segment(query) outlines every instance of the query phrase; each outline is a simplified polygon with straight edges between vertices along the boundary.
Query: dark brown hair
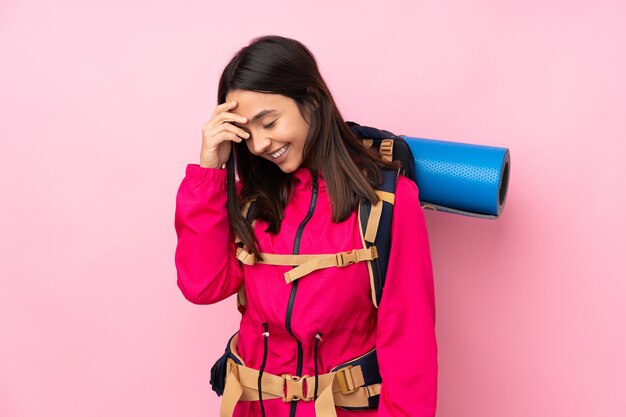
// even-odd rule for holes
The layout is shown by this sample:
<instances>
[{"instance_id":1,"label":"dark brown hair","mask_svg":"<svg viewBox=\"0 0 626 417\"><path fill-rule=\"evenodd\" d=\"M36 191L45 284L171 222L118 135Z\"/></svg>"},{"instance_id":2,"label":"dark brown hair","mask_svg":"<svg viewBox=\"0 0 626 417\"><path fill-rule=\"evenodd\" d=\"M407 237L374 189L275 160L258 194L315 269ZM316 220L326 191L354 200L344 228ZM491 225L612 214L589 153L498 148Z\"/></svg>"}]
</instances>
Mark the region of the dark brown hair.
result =
<instances>
[{"instance_id":1,"label":"dark brown hair","mask_svg":"<svg viewBox=\"0 0 626 417\"><path fill-rule=\"evenodd\" d=\"M218 90L218 104L224 103L228 92L235 89L283 95L294 99L303 118L309 122L309 131L303 151L303 166L309 168L313 173L321 172L324 178L332 209L332 219L336 222L345 221L357 207L360 201L378 202L378 197L374 190L382 180L381 167L397 168L399 164L386 162L375 152L364 146L361 140L354 135L342 117L320 72L313 54L300 41L276 35L269 35L255 38L246 46L239 50L226 66L220 78ZM274 163L251 153L244 142L233 144L233 154L227 163L228 177L228 210L231 227L250 251L260 258L258 243L248 222L242 217L241 208L244 203L255 199L254 218L266 220L269 224L267 232L278 233L292 189L292 175L285 173ZM237 196L235 171L243 187Z\"/></svg>"}]
</instances>

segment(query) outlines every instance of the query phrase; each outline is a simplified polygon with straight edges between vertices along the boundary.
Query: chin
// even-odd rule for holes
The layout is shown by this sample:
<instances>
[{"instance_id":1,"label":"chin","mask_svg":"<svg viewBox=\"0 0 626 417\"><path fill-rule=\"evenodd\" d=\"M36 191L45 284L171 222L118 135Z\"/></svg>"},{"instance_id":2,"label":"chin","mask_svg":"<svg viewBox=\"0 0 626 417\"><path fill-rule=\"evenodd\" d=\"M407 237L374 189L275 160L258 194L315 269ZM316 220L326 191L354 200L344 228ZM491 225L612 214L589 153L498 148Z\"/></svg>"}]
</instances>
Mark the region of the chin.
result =
<instances>
[{"instance_id":1,"label":"chin","mask_svg":"<svg viewBox=\"0 0 626 417\"><path fill-rule=\"evenodd\" d=\"M289 163L285 163L287 164L282 164L277 166L285 173L291 173L295 171L299 168L301 164Z\"/></svg>"}]
</instances>

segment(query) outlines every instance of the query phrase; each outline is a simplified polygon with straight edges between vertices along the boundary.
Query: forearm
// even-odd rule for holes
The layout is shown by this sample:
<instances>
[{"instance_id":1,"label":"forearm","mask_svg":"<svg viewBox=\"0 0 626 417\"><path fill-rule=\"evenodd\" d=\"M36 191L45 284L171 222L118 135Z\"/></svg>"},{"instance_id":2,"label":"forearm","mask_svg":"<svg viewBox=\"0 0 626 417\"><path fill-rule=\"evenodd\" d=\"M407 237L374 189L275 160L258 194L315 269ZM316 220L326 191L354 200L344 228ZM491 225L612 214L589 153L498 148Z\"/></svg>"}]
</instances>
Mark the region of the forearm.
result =
<instances>
[{"instance_id":1,"label":"forearm","mask_svg":"<svg viewBox=\"0 0 626 417\"><path fill-rule=\"evenodd\" d=\"M178 241L175 254L175 262L178 276L177 283L185 298L196 304L209 304L217 302L237 292L242 282L242 272L238 261L235 257L235 244L231 234L227 208L226 170L202 167L196 164L189 164L186 169L186 174L180 185L176 199L175 225Z\"/></svg>"}]
</instances>

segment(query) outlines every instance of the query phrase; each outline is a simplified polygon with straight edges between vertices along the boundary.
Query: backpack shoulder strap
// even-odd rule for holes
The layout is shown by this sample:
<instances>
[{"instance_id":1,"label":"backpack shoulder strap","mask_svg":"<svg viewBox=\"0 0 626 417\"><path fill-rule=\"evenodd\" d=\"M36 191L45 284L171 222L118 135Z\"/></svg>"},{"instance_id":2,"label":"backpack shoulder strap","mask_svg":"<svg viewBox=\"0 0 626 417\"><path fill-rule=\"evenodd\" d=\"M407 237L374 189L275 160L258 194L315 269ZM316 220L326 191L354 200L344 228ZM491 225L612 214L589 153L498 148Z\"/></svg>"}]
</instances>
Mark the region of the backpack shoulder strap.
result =
<instances>
[{"instance_id":1,"label":"backpack shoulder strap","mask_svg":"<svg viewBox=\"0 0 626 417\"><path fill-rule=\"evenodd\" d=\"M367 262L370 276L371 295L374 306L378 308L382 297L385 282L391 247L391 227L396 187L399 170L383 170L383 183L377 191L380 201L373 205L367 200L359 204L358 214L360 231L364 248L368 249L373 245L376 249L378 256L377 258Z\"/></svg>"}]
</instances>

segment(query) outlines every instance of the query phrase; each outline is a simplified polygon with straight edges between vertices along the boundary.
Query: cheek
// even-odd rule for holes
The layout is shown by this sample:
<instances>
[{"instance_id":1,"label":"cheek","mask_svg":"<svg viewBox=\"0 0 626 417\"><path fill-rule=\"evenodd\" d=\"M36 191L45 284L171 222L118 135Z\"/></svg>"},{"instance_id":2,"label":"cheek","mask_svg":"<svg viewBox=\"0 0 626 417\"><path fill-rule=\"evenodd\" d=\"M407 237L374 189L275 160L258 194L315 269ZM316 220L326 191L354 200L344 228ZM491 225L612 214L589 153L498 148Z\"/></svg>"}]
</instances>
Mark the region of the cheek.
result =
<instances>
[{"instance_id":1,"label":"cheek","mask_svg":"<svg viewBox=\"0 0 626 417\"><path fill-rule=\"evenodd\" d=\"M297 132L296 132L299 143L301 147L305 147L304 146L307 140L309 132L310 132L310 128L308 124L301 124L299 127Z\"/></svg>"},{"instance_id":2,"label":"cheek","mask_svg":"<svg viewBox=\"0 0 626 417\"><path fill-rule=\"evenodd\" d=\"M307 137L307 131L303 131L303 129L299 128L295 129L293 128L285 129L281 130L277 137L281 138L283 141L287 141L296 147L303 148Z\"/></svg>"},{"instance_id":3,"label":"cheek","mask_svg":"<svg viewBox=\"0 0 626 417\"><path fill-rule=\"evenodd\" d=\"M301 149L303 149L307 140L308 134L308 130L304 131L302 131L298 132L298 144Z\"/></svg>"}]
</instances>

